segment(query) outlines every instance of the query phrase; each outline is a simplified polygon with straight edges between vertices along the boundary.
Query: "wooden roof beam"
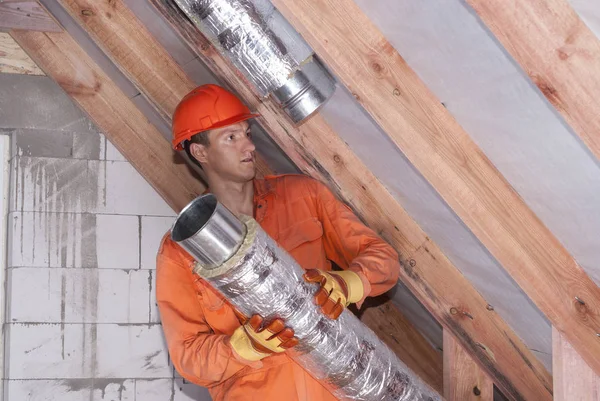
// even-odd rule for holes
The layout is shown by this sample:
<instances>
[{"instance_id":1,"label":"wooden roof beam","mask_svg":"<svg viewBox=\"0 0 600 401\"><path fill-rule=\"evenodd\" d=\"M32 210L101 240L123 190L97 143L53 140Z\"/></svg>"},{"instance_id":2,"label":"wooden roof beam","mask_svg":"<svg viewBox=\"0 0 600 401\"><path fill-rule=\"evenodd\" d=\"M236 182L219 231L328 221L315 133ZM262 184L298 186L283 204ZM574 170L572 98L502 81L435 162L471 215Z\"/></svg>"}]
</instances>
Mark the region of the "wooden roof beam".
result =
<instances>
[{"instance_id":1,"label":"wooden roof beam","mask_svg":"<svg viewBox=\"0 0 600 401\"><path fill-rule=\"evenodd\" d=\"M587 146L599 161L600 159L600 104L597 99L600 92L600 41L581 19L567 0L546 0L542 2L527 0L513 0L508 3L504 0L466 0L505 48L520 65L533 82Z\"/></svg>"},{"instance_id":2,"label":"wooden roof beam","mask_svg":"<svg viewBox=\"0 0 600 401\"><path fill-rule=\"evenodd\" d=\"M358 101L427 180L553 324L572 344L596 372L600 372L600 342L597 335L600 331L600 290L558 240L530 209L436 97L424 84L370 20L352 0L273 0L273 4L284 14L352 93L357 97ZM575 297L583 300L585 304L579 304Z\"/></svg>"},{"instance_id":3,"label":"wooden roof beam","mask_svg":"<svg viewBox=\"0 0 600 401\"><path fill-rule=\"evenodd\" d=\"M444 330L443 339L444 379L444 396L447 401L493 401L494 386L491 379L470 356L461 345L448 331Z\"/></svg>"},{"instance_id":4,"label":"wooden roof beam","mask_svg":"<svg viewBox=\"0 0 600 401\"><path fill-rule=\"evenodd\" d=\"M552 357L554 388L554 401L596 401L600 400L600 376L596 374L558 331L554 327L552 330Z\"/></svg>"},{"instance_id":5,"label":"wooden roof beam","mask_svg":"<svg viewBox=\"0 0 600 401\"><path fill-rule=\"evenodd\" d=\"M443 326L451 332L511 400L533 399L550 401L552 397L552 377L508 325L494 312L487 309L488 304L460 272L428 237L374 175L317 113L298 128L291 124L279 107L270 101L262 102L243 78L208 42L170 0L150 0L213 73L237 91L243 100L261 113L260 122L269 134L296 164L304 172L323 181L353 207L356 213L400 252L403 266L400 278Z\"/></svg>"},{"instance_id":6,"label":"wooden roof beam","mask_svg":"<svg viewBox=\"0 0 600 401\"><path fill-rule=\"evenodd\" d=\"M13 29L27 30L49 32L62 32L61 26L39 5L37 1L23 0L4 0L0 2L0 31L6 31Z\"/></svg>"}]
</instances>

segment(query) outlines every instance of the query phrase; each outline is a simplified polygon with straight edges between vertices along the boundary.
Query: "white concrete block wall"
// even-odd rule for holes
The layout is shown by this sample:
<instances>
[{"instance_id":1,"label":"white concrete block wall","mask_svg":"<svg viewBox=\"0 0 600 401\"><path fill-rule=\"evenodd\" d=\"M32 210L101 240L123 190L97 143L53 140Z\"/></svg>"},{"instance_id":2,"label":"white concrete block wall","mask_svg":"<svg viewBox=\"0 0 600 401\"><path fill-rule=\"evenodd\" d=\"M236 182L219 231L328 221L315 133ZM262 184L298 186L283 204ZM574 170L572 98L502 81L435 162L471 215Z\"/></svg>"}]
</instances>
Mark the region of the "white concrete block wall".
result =
<instances>
[{"instance_id":1,"label":"white concrete block wall","mask_svg":"<svg viewBox=\"0 0 600 401\"><path fill-rule=\"evenodd\" d=\"M165 344L155 299L155 256L161 238L173 222L175 214L125 159L48 78L0 74L0 91L9 92L10 102L0 99L0 133L11 135L12 145L8 230L4 401L98 401L103 400L136 401L166 401L211 400L205 389L186 383L174 372Z\"/></svg>"}]
</instances>

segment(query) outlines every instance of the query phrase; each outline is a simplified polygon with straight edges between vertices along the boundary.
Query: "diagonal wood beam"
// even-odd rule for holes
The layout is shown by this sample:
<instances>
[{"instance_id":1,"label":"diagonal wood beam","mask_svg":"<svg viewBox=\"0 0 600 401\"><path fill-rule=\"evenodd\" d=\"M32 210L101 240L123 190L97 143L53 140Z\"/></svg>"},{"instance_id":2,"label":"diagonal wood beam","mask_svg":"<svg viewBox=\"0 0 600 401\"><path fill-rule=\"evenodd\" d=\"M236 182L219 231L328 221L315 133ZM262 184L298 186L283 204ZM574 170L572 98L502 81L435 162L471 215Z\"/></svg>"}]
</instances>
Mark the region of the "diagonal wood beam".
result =
<instances>
[{"instance_id":1,"label":"diagonal wood beam","mask_svg":"<svg viewBox=\"0 0 600 401\"><path fill-rule=\"evenodd\" d=\"M444 396L447 401L493 401L493 383L489 376L479 367L450 333L444 330L443 341L444 375Z\"/></svg>"},{"instance_id":2,"label":"diagonal wood beam","mask_svg":"<svg viewBox=\"0 0 600 401\"><path fill-rule=\"evenodd\" d=\"M260 122L270 135L302 171L325 182L353 207L356 213L400 252L403 269L401 279L441 324L454 335L476 361L481 365L508 397L514 400L552 400L551 376L513 331L496 313L487 309L488 304L459 271L443 254L364 164L328 125L318 113L298 128L293 126L277 106L269 101L261 102L251 88L230 64L222 58L214 48L169 0L150 0L213 73L237 91L244 101L262 114Z\"/></svg>"},{"instance_id":3,"label":"diagonal wood beam","mask_svg":"<svg viewBox=\"0 0 600 401\"><path fill-rule=\"evenodd\" d=\"M466 0L506 49L521 66L541 92L562 116L596 157L600 161L600 104L597 98L600 91L600 41L586 25L571 6L567 0L548 0L542 1L520 0Z\"/></svg>"},{"instance_id":4,"label":"diagonal wood beam","mask_svg":"<svg viewBox=\"0 0 600 401\"><path fill-rule=\"evenodd\" d=\"M552 360L554 376L554 389L555 387L554 401L596 401L600 400L600 377L583 361L581 357L557 330L552 328Z\"/></svg>"},{"instance_id":5,"label":"diagonal wood beam","mask_svg":"<svg viewBox=\"0 0 600 401\"><path fill-rule=\"evenodd\" d=\"M184 161L175 162L173 153L168 142L127 97L94 62L80 46L66 33L44 33L28 31L11 31L11 35L46 74L57 82L81 109L85 111L106 136L175 211L179 211L195 197L205 190L203 184L194 177Z\"/></svg>"},{"instance_id":6,"label":"diagonal wood beam","mask_svg":"<svg viewBox=\"0 0 600 401\"><path fill-rule=\"evenodd\" d=\"M274 0L273 2L321 56L390 138L429 182L552 323L572 344L596 372L600 372L600 342L597 335L600 331L600 290L551 232L537 217L449 113L369 19L352 0ZM575 300L576 296L585 301L585 306Z\"/></svg>"},{"instance_id":7,"label":"diagonal wood beam","mask_svg":"<svg viewBox=\"0 0 600 401\"><path fill-rule=\"evenodd\" d=\"M386 300L382 305L375 307L369 307L361 311L360 320L366 325L374 330L380 338L403 362L441 394L443 390L443 362L441 352L433 348L402 313L396 308L392 301Z\"/></svg>"},{"instance_id":8,"label":"diagonal wood beam","mask_svg":"<svg viewBox=\"0 0 600 401\"><path fill-rule=\"evenodd\" d=\"M152 35L129 8L120 0L103 1L87 0L57 0L63 7L82 27L115 64L132 82L136 87L154 106L170 125L172 116L178 103L186 94L197 86ZM258 154L256 166L259 177L273 173L263 157ZM41 0L44 4L54 0Z\"/></svg>"},{"instance_id":9,"label":"diagonal wood beam","mask_svg":"<svg viewBox=\"0 0 600 401\"><path fill-rule=\"evenodd\" d=\"M52 32L61 32L62 28L54 20L36 1L14 0L4 0L0 2L0 30L6 30L15 29L39 31Z\"/></svg>"}]
</instances>

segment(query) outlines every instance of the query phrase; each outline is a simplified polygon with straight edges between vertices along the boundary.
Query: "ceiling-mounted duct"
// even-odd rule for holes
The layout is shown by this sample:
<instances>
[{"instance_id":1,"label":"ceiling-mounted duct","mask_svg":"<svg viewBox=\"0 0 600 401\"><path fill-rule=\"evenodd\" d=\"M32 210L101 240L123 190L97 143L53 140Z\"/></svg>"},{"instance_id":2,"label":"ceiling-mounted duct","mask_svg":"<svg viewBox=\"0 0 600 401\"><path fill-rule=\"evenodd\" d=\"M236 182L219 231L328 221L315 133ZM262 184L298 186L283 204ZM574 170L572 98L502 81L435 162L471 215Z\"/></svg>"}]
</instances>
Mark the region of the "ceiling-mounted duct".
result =
<instances>
[{"instance_id":1,"label":"ceiling-mounted duct","mask_svg":"<svg viewBox=\"0 0 600 401\"><path fill-rule=\"evenodd\" d=\"M335 90L335 80L310 47L271 3L269 0L174 0L190 19L211 42L219 52L230 60L256 89L262 97L271 96L283 109L293 122L299 123L316 111L331 97Z\"/></svg>"}]
</instances>

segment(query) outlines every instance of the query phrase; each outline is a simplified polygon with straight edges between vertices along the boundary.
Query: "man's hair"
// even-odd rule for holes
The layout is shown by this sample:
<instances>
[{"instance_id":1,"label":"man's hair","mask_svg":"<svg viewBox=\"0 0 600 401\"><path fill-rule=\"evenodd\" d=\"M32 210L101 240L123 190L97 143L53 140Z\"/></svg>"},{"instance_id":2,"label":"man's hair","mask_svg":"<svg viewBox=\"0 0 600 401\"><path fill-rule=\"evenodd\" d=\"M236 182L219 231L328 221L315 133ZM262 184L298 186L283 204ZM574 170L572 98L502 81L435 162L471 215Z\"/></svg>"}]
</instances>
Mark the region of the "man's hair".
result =
<instances>
[{"instance_id":1,"label":"man's hair","mask_svg":"<svg viewBox=\"0 0 600 401\"><path fill-rule=\"evenodd\" d=\"M192 155L191 150L191 144L195 143L203 145L207 148L210 144L209 137L209 131L204 131L194 135L188 140L184 141L184 149L189 159L196 165L202 169L202 167L198 160Z\"/></svg>"}]
</instances>

